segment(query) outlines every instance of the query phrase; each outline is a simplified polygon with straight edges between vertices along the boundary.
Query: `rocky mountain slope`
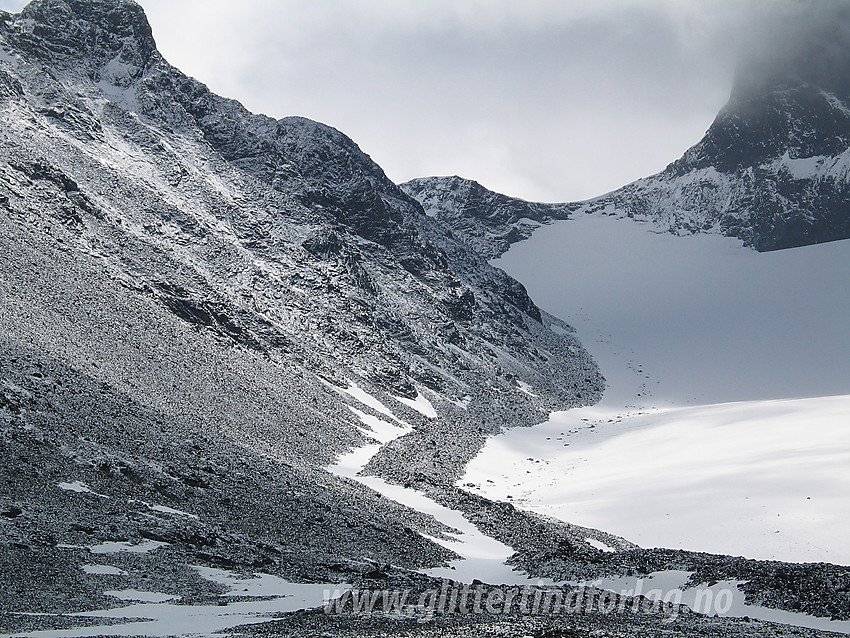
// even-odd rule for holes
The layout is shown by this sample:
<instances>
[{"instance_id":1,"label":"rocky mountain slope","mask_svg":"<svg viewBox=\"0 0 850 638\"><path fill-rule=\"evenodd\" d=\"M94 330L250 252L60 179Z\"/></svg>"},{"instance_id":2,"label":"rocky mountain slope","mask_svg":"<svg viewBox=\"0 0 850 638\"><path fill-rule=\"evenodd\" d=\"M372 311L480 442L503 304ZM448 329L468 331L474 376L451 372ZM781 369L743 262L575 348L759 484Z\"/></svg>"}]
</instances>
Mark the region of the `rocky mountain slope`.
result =
<instances>
[{"instance_id":1,"label":"rocky mountain slope","mask_svg":"<svg viewBox=\"0 0 850 638\"><path fill-rule=\"evenodd\" d=\"M428 215L448 227L459 237L481 254L488 258L495 258L506 252L511 244L528 238L540 224L568 217L573 208L567 204L555 204L535 203L490 191L477 182L459 177L419 177L401 185L402 190L420 203Z\"/></svg>"},{"instance_id":2,"label":"rocky mountain slope","mask_svg":"<svg viewBox=\"0 0 850 638\"><path fill-rule=\"evenodd\" d=\"M850 62L850 7L840 3L823 3L831 7L831 20L813 21L778 51L753 50L740 66L730 98L700 142L661 172L584 203L535 204L492 193L474 182L456 177L416 178L401 188L471 245L491 257L502 254L510 243L526 238L536 223L567 218L580 212L622 216L657 225L662 230L678 234L709 232L735 237L761 252L848 238L850 234L850 89L845 70Z\"/></svg>"},{"instance_id":3,"label":"rocky mountain slope","mask_svg":"<svg viewBox=\"0 0 850 638\"><path fill-rule=\"evenodd\" d=\"M411 568L444 563L452 554L421 535L440 536L446 527L323 470L340 453L371 438L352 408L378 415L343 391L355 384L387 404L414 429L378 454L370 467L388 478L443 484L455 478L489 432L539 421L548 411L597 400L604 381L580 345L533 304L523 287L432 222L349 138L329 127L297 117L278 120L252 113L171 67L159 54L143 10L131 0L35 0L18 15L0 13L0 417L2 456L0 499L1 602L5 611L59 611L105 603L80 568L88 547L107 542L165 542L155 553L132 555L136 572L189 600L210 586L178 570L188 562L260 567L292 577L338 579L374 569L369 560ZM416 398L433 404L436 418L409 407Z\"/></svg>"},{"instance_id":4,"label":"rocky mountain slope","mask_svg":"<svg viewBox=\"0 0 850 638\"><path fill-rule=\"evenodd\" d=\"M428 514L413 510L326 470L342 453L376 439L367 426L387 405L412 431L381 447L365 469L389 481L420 488L514 548L514 563L539 573L554 569L579 574L623 567L587 540L591 531L527 514L506 503L493 503L453 485L489 433L542 421L549 411L598 401L605 381L566 325L538 310L521 285L487 263L486 240L481 255L388 179L377 165L340 131L302 118L275 119L251 113L176 70L161 57L142 9L130 0L36 0L17 15L0 12L0 456L0 628L20 635L108 621L69 614L177 597L192 614L255 604L247 586L255 581L346 582L365 587L434 586L434 580L410 570L445 564L457 556L440 544L453 531ZM579 636L601 623L633 636L660 619L658 614L637 619L585 617ZM717 625L716 635L735 634L736 621L709 622L694 616L678 633ZM296 635L324 618L308 613L284 621ZM508 201L491 227L497 230L516 213ZM545 207L528 206L520 216L548 220ZM759 625L751 635L772 635L772 628ZM558 631L549 621L528 628ZM666 555L652 566L676 563Z\"/></svg>"}]
</instances>

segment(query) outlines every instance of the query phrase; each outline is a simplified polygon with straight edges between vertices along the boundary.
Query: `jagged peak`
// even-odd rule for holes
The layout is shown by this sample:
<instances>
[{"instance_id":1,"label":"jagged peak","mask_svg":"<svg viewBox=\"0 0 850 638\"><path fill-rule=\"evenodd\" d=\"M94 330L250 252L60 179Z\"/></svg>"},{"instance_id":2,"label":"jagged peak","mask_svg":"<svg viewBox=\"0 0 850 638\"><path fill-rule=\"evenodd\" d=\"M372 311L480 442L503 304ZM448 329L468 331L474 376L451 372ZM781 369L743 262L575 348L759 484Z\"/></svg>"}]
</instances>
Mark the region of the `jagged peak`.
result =
<instances>
[{"instance_id":1,"label":"jagged peak","mask_svg":"<svg viewBox=\"0 0 850 638\"><path fill-rule=\"evenodd\" d=\"M444 176L430 176L413 178L407 183L423 183L430 182L435 183L439 182L442 183L475 184L479 183L474 180L456 175L446 175Z\"/></svg>"},{"instance_id":2,"label":"jagged peak","mask_svg":"<svg viewBox=\"0 0 850 638\"><path fill-rule=\"evenodd\" d=\"M489 192L488 189L475 180L455 175L448 176L430 176L414 178L403 184L402 186L411 191L417 191L431 189L436 189L440 191L455 191L459 189L480 193Z\"/></svg>"},{"instance_id":3,"label":"jagged peak","mask_svg":"<svg viewBox=\"0 0 850 638\"><path fill-rule=\"evenodd\" d=\"M142 7L132 0L33 0L16 16L19 23L38 39L29 39L34 50L45 55L88 56L97 59L111 59L119 55L124 62L141 66L146 65L156 50L156 45L150 24Z\"/></svg>"}]
</instances>

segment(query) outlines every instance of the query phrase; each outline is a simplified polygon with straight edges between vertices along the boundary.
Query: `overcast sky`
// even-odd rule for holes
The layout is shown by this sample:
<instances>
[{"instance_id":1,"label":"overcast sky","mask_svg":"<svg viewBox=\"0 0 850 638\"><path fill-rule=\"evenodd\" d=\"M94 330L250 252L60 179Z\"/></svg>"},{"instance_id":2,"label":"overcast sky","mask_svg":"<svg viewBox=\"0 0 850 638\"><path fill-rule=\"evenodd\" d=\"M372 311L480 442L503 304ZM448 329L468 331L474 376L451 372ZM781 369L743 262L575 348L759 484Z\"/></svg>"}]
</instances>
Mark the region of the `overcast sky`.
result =
<instances>
[{"instance_id":1,"label":"overcast sky","mask_svg":"<svg viewBox=\"0 0 850 638\"><path fill-rule=\"evenodd\" d=\"M143 0L160 49L170 62L224 96L236 98L252 110L273 116L302 115L330 124L349 135L384 168L390 178L399 183L416 176L458 174L508 194L541 201L567 201L598 195L661 169L699 139L729 95L739 43L752 35L754 17L781 3L774 0L346 0ZM0 7L18 11L26 2L0 0Z\"/></svg>"}]
</instances>

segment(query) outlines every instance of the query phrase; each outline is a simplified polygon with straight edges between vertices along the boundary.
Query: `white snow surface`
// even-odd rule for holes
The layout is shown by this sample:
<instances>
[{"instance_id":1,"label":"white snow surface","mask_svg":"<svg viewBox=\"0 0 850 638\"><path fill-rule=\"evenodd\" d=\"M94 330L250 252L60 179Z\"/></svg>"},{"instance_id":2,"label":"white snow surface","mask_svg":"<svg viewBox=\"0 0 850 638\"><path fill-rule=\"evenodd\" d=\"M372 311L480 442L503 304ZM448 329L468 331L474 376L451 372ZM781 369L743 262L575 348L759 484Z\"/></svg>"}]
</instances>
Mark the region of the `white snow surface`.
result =
<instances>
[{"instance_id":1,"label":"white snow surface","mask_svg":"<svg viewBox=\"0 0 850 638\"><path fill-rule=\"evenodd\" d=\"M94 492L84 483L80 481L76 481L72 482L59 482L57 485L60 489L77 493L91 494L103 498L108 498L108 496Z\"/></svg>"},{"instance_id":2,"label":"white snow surface","mask_svg":"<svg viewBox=\"0 0 850 638\"><path fill-rule=\"evenodd\" d=\"M386 406L377 399L361 388L354 382L349 381L347 388L340 388L330 385L335 391L349 396L364 405L371 408L377 412L386 416L406 426L403 422L398 419Z\"/></svg>"},{"instance_id":3,"label":"white snow surface","mask_svg":"<svg viewBox=\"0 0 850 638\"><path fill-rule=\"evenodd\" d=\"M603 400L607 405L670 406L696 405L734 401L843 395L850 393L850 291L850 240L766 253L743 248L738 240L707 234L677 237L631 221L593 214L539 228L530 239L514 245L496 264L523 283L537 304L576 327L579 340L594 354L610 386Z\"/></svg>"},{"instance_id":4,"label":"white snow surface","mask_svg":"<svg viewBox=\"0 0 850 638\"><path fill-rule=\"evenodd\" d=\"M601 551L612 553L618 551L614 548L613 548L602 542L590 537L588 537L584 540L590 545Z\"/></svg>"},{"instance_id":5,"label":"white snow surface","mask_svg":"<svg viewBox=\"0 0 850 638\"><path fill-rule=\"evenodd\" d=\"M87 549L94 554L105 554L120 553L143 554L148 553L160 548L168 545L168 543L151 540L145 540L138 543L118 541L111 541L88 547Z\"/></svg>"},{"instance_id":6,"label":"white snow surface","mask_svg":"<svg viewBox=\"0 0 850 638\"><path fill-rule=\"evenodd\" d=\"M393 484L373 476L361 476L338 464L329 469L339 475L354 479L388 498L420 512L430 515L440 522L456 530L448 539L429 537L435 542L460 555L462 559L451 562L448 567L431 569L424 572L432 576L456 580L467 583L477 579L494 584L543 584L551 581L530 578L522 572L517 571L504 563L514 552L510 547L484 534L460 512L443 506L419 491ZM380 446L372 446L368 449L374 454Z\"/></svg>"},{"instance_id":7,"label":"white snow surface","mask_svg":"<svg viewBox=\"0 0 850 638\"><path fill-rule=\"evenodd\" d=\"M404 397L393 395L394 398L405 405L415 410L427 418L432 419L437 418L438 414L429 400L419 391L415 399L409 399Z\"/></svg>"},{"instance_id":8,"label":"white snow surface","mask_svg":"<svg viewBox=\"0 0 850 638\"><path fill-rule=\"evenodd\" d=\"M123 576L129 574L124 570L113 566L96 564L90 564L88 565L84 565L80 568L87 574L94 575L110 575Z\"/></svg>"},{"instance_id":9,"label":"white snow surface","mask_svg":"<svg viewBox=\"0 0 850 638\"><path fill-rule=\"evenodd\" d=\"M103 591L104 595L114 597L124 601L147 602L158 603L181 599L181 596L175 595L171 595L162 593L142 591L133 589L126 589L124 590L119 590Z\"/></svg>"},{"instance_id":10,"label":"white snow surface","mask_svg":"<svg viewBox=\"0 0 850 638\"><path fill-rule=\"evenodd\" d=\"M542 228L495 263L525 284L536 303L576 327L578 338L595 357L609 385L600 405L551 415L550 421L531 429L516 429L492 438L468 468L460 483L474 482L485 495L502 500L510 494L520 506L625 537L644 546L660 546L789 561L826 561L850 565L850 532L844 524L850 513L850 350L850 240L761 254L742 247L737 240L711 235L675 237L631 221L602 216L583 216Z\"/></svg>"},{"instance_id":11,"label":"white snow surface","mask_svg":"<svg viewBox=\"0 0 850 638\"><path fill-rule=\"evenodd\" d=\"M166 506L146 504L148 508L154 511L197 519L198 519L198 516L184 511Z\"/></svg>"},{"instance_id":12,"label":"white snow surface","mask_svg":"<svg viewBox=\"0 0 850 638\"><path fill-rule=\"evenodd\" d=\"M355 414L366 427L360 429L367 435L383 444L387 443L411 431L409 426L406 427L399 424L394 424L365 413L353 407L349 406L350 411Z\"/></svg>"},{"instance_id":13,"label":"white snow surface","mask_svg":"<svg viewBox=\"0 0 850 638\"><path fill-rule=\"evenodd\" d=\"M153 504L143 501L132 499L129 501L142 504L150 510L179 516L183 516L191 518L198 519L198 516L184 511L166 506Z\"/></svg>"},{"instance_id":14,"label":"white snow surface","mask_svg":"<svg viewBox=\"0 0 850 638\"><path fill-rule=\"evenodd\" d=\"M818 561L850 564L850 534L845 521L850 520L850 503L846 497L850 486L850 430L847 426L850 396L795 400L754 401L668 409L615 419L618 415L599 407L552 414L549 422L529 430L516 429L492 439L482 453L469 466L464 480L487 486L487 495L502 500L512 494L514 503L567 521L617 534L646 547L667 547L799 562Z\"/></svg>"}]
</instances>

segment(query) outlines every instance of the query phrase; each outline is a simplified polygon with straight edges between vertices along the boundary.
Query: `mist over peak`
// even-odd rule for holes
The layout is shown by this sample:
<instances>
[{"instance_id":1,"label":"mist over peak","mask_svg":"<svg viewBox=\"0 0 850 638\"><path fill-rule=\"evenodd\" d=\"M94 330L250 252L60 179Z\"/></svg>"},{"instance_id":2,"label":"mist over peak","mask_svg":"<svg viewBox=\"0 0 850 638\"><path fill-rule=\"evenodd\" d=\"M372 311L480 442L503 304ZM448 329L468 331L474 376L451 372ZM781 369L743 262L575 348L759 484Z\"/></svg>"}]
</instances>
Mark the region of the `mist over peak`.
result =
<instances>
[{"instance_id":1,"label":"mist over peak","mask_svg":"<svg viewBox=\"0 0 850 638\"><path fill-rule=\"evenodd\" d=\"M742 37L732 98L736 102L746 100L773 89L811 84L843 98L850 94L850 78L846 71L850 63L850 3L837 0L799 0L794 2L773 3L752 15L748 27Z\"/></svg>"}]
</instances>

